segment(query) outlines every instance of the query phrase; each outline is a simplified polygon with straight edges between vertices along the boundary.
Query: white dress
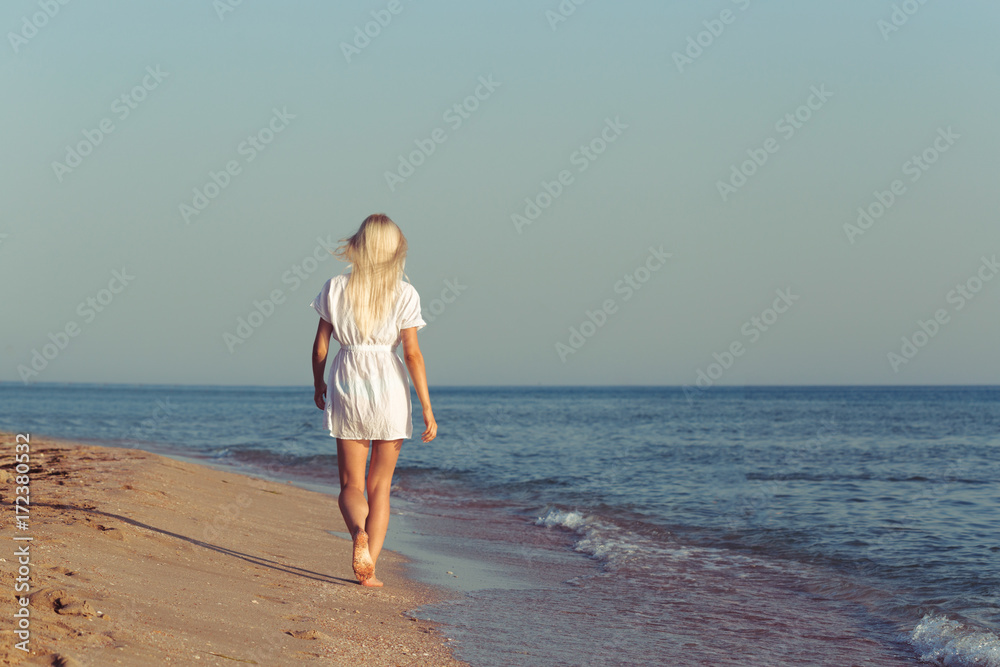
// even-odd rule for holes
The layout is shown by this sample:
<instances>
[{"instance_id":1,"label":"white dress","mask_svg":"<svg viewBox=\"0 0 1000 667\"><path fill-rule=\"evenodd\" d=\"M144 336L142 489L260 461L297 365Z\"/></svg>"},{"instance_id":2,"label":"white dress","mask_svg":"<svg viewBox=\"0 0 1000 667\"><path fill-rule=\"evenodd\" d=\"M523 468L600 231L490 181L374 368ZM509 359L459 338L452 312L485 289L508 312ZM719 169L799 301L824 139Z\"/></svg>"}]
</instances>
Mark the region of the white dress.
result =
<instances>
[{"instance_id":1,"label":"white dress","mask_svg":"<svg viewBox=\"0 0 1000 667\"><path fill-rule=\"evenodd\" d=\"M348 311L345 290L350 273L339 275L327 281L311 305L323 319L332 323L331 352L334 341L341 343L329 369L325 416L325 426L335 438L366 440L410 439L412 435L410 385L407 370L395 350L401 341L401 329L427 326L421 315L419 294L410 283L401 281L396 300L381 328L364 345L353 317Z\"/></svg>"}]
</instances>

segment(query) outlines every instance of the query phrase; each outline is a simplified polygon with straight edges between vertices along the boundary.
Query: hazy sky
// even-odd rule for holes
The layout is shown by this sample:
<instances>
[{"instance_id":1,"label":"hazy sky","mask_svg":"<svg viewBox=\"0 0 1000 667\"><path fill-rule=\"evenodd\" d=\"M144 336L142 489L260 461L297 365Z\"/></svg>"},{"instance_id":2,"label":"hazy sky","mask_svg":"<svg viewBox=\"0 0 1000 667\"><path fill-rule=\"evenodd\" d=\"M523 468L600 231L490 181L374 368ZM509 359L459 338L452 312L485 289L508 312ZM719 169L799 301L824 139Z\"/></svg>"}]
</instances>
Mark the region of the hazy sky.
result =
<instances>
[{"instance_id":1,"label":"hazy sky","mask_svg":"<svg viewBox=\"0 0 1000 667\"><path fill-rule=\"evenodd\" d=\"M832 384L997 383L1000 283L993 257L1000 255L1000 51L996 38L1000 7L994 2L716 0L709 2L567 1L294 3L187 0L165 3L7 0L0 9L0 82L6 101L0 143L3 214L0 229L0 381L255 384L310 384L310 350L318 318L309 305L325 280L345 269L322 248L352 233L368 213L387 212L409 238L408 276L420 294L428 325L420 334L431 384L694 384L701 372L718 384Z\"/></svg>"}]
</instances>

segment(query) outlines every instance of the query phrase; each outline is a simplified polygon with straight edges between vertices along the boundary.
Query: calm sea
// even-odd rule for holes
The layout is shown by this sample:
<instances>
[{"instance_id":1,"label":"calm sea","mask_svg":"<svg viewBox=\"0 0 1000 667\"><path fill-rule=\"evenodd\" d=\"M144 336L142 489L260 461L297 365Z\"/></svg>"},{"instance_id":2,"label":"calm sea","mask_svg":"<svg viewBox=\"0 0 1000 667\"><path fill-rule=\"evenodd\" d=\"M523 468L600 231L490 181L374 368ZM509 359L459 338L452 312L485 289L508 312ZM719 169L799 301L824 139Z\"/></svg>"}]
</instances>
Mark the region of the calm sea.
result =
<instances>
[{"instance_id":1,"label":"calm sea","mask_svg":"<svg viewBox=\"0 0 1000 667\"><path fill-rule=\"evenodd\" d=\"M454 600L421 608L417 615L443 623L458 655L476 665L1000 665L1000 387L875 388L867 387L723 388L687 396L680 388L435 388L431 390L440 431L434 443L405 442L394 482L394 512L386 546L413 556L415 575L455 589ZM320 486L337 483L335 443L324 431L309 388L1 384L0 429L139 448L223 464L241 471ZM414 433L423 429L415 398Z\"/></svg>"}]
</instances>

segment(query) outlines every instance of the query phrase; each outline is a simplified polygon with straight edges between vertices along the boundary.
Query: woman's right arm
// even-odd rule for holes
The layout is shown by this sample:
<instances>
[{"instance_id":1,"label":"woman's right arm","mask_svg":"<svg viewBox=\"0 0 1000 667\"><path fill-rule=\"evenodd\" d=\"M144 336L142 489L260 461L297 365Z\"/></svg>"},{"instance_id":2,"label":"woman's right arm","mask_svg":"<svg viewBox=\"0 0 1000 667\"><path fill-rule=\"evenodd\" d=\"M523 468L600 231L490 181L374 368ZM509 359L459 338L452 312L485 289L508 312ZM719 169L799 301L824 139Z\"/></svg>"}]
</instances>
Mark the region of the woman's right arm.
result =
<instances>
[{"instance_id":1,"label":"woman's right arm","mask_svg":"<svg viewBox=\"0 0 1000 667\"><path fill-rule=\"evenodd\" d=\"M327 389L327 385L324 379L329 343L333 328L332 324L321 317L319 321L312 354L312 364L314 379L314 401L319 410L325 410L325 405Z\"/></svg>"},{"instance_id":2,"label":"woman's right arm","mask_svg":"<svg viewBox=\"0 0 1000 667\"><path fill-rule=\"evenodd\" d=\"M422 407L425 430L422 436L422 442L428 442L436 438L437 426L433 413L428 390L424 360L418 345L417 326L401 330L401 337L404 350L404 359L414 385L417 395Z\"/></svg>"}]
</instances>

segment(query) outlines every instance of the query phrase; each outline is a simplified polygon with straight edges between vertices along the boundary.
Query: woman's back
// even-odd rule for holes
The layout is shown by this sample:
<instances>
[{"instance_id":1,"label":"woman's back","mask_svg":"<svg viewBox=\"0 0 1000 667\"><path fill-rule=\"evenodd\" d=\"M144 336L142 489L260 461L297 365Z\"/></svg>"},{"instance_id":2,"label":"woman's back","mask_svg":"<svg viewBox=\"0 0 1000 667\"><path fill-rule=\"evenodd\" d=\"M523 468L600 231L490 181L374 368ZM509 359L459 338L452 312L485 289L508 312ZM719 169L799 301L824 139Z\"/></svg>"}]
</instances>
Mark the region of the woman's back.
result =
<instances>
[{"instance_id":1,"label":"woman's back","mask_svg":"<svg viewBox=\"0 0 1000 667\"><path fill-rule=\"evenodd\" d=\"M387 345L394 348L400 343L400 330L411 327L421 327L426 325L421 316L419 296L415 288L408 282L400 281L394 302L381 326L376 329L368 339L364 339L352 313L346 290L350 273L335 276L325 284L313 304L322 317L333 325L332 337L343 345Z\"/></svg>"}]
</instances>

